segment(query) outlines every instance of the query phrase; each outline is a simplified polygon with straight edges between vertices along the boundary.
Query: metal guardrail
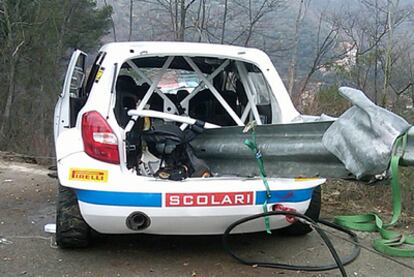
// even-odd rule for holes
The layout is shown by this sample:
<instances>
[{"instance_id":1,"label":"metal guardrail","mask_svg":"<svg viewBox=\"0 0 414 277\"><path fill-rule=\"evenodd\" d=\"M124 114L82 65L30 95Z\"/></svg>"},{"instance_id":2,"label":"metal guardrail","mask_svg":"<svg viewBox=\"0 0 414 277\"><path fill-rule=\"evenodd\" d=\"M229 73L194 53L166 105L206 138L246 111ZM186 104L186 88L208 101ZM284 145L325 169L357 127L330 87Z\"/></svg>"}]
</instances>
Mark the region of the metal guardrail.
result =
<instances>
[{"instance_id":1,"label":"metal guardrail","mask_svg":"<svg viewBox=\"0 0 414 277\"><path fill-rule=\"evenodd\" d=\"M285 178L302 177L354 178L339 159L328 151L322 144L322 138L325 132L334 121L325 121L321 122L314 122L272 125L263 125L255 127L257 144L263 155L264 162L267 175L271 177L281 177ZM243 143L245 139L251 138L251 134L242 132L243 127L223 127L223 128L207 130L193 141L191 143L198 157L206 161L212 171L224 175L253 176L258 176L258 171L255 159L251 152ZM401 166L414 166L414 127L408 131L408 136L405 154L401 160Z\"/></svg>"},{"instance_id":2,"label":"metal guardrail","mask_svg":"<svg viewBox=\"0 0 414 277\"><path fill-rule=\"evenodd\" d=\"M404 152L402 157L400 161L400 165L403 166L414 166L414 128L412 127L408 130L407 135L407 140Z\"/></svg>"}]
</instances>

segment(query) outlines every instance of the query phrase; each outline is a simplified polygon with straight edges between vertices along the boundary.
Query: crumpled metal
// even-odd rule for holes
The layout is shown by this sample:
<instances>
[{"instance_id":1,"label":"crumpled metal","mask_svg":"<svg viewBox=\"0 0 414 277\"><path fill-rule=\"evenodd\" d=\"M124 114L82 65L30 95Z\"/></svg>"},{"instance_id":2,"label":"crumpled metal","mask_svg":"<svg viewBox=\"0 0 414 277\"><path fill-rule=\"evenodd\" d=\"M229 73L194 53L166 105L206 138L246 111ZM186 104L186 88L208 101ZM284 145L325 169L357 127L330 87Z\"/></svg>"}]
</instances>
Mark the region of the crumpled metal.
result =
<instances>
[{"instance_id":1,"label":"crumpled metal","mask_svg":"<svg viewBox=\"0 0 414 277\"><path fill-rule=\"evenodd\" d=\"M322 141L325 148L333 154L345 165L346 169L355 175L358 179L362 179L382 173L388 168L390 162L393 145L397 137L405 133L411 126L405 119L385 109L375 105L362 91L347 87L341 87L338 92L354 105L338 118L327 130L323 136Z\"/></svg>"}]
</instances>

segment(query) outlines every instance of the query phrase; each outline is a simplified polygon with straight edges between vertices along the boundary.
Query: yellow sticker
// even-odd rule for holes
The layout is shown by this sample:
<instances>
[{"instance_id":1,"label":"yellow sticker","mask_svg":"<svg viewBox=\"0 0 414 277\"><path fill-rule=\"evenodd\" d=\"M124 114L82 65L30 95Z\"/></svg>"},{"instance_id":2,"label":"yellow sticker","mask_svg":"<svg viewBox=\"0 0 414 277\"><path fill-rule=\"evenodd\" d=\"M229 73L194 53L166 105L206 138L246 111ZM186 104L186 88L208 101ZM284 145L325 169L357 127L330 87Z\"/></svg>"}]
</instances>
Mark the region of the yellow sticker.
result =
<instances>
[{"instance_id":1,"label":"yellow sticker","mask_svg":"<svg viewBox=\"0 0 414 277\"><path fill-rule=\"evenodd\" d=\"M105 69L106 68L100 67L98 70L97 74L96 72L95 82L98 83L103 74L103 73Z\"/></svg>"},{"instance_id":2,"label":"yellow sticker","mask_svg":"<svg viewBox=\"0 0 414 277\"><path fill-rule=\"evenodd\" d=\"M298 177L294 178L294 181L305 181L316 180L320 178L312 177Z\"/></svg>"},{"instance_id":3,"label":"yellow sticker","mask_svg":"<svg viewBox=\"0 0 414 277\"><path fill-rule=\"evenodd\" d=\"M144 117L144 123L143 130L145 130L145 131L150 129L151 127L151 121L149 117Z\"/></svg>"},{"instance_id":4,"label":"yellow sticker","mask_svg":"<svg viewBox=\"0 0 414 277\"><path fill-rule=\"evenodd\" d=\"M83 181L98 182L107 182L108 175L108 171L106 170L94 169L74 168L70 168L69 173L69 180Z\"/></svg>"}]
</instances>

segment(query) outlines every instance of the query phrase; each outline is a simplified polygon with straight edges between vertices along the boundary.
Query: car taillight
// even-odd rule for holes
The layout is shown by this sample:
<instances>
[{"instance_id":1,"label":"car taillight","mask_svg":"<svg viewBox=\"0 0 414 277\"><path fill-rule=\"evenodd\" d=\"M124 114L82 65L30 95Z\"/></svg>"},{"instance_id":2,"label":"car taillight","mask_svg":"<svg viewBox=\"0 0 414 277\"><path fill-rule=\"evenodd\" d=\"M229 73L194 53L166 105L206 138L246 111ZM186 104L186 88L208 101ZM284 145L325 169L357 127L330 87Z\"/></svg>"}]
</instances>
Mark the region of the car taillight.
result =
<instances>
[{"instance_id":1,"label":"car taillight","mask_svg":"<svg viewBox=\"0 0 414 277\"><path fill-rule=\"evenodd\" d=\"M82 136L84 145L84 149L87 154L92 157L98 160L114 164L118 164L120 163L119 159L118 142L117 138L113 131L104 118L96 111L92 111L83 114L82 121Z\"/></svg>"}]
</instances>

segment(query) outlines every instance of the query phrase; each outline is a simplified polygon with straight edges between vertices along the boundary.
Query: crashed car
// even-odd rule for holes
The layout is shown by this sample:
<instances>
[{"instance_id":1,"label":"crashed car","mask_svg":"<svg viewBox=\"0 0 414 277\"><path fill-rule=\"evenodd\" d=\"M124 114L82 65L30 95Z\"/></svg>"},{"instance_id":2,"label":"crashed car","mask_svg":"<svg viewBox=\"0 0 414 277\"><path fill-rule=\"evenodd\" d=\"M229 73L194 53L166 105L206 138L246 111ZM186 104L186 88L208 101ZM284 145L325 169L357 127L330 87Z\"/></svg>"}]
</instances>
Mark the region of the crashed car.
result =
<instances>
[{"instance_id":1,"label":"crashed car","mask_svg":"<svg viewBox=\"0 0 414 277\"><path fill-rule=\"evenodd\" d=\"M59 186L56 225L56 243L63 248L84 247L89 245L91 230L106 234L122 234L133 233L188 235L222 234L230 224L241 218L263 212L264 202L268 210L283 209L297 211L317 220L320 209L320 185L326 181L320 178L281 178L267 176L268 190L264 185L256 167L253 171L257 174L243 174L214 170L214 156L207 161L201 158L203 149L192 147L192 142L203 137L204 131L235 126L243 127L254 121L258 126L296 122L302 117L294 107L281 79L267 55L260 50L233 46L195 43L162 42L125 42L105 44L100 50L88 74L86 68L86 54L76 49L70 60L63 88L55 109L54 128ZM309 233L312 229L303 223L284 216L270 217L270 229L298 235ZM264 219L257 219L236 228L235 233L265 231ZM206 143L218 143L211 136L204 139ZM254 154L245 159L255 162ZM234 161L235 166L245 161ZM221 137L222 141L232 137Z\"/></svg>"}]
</instances>

